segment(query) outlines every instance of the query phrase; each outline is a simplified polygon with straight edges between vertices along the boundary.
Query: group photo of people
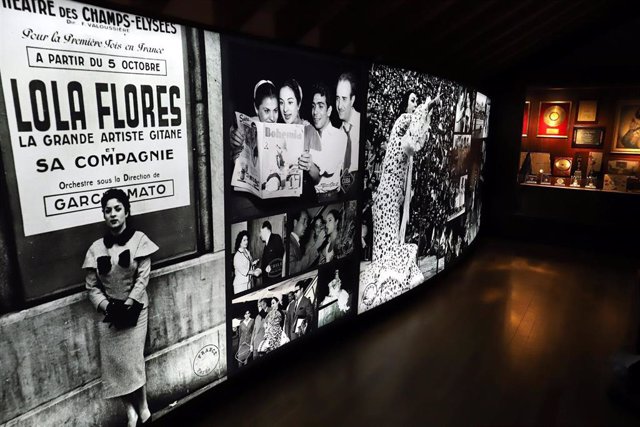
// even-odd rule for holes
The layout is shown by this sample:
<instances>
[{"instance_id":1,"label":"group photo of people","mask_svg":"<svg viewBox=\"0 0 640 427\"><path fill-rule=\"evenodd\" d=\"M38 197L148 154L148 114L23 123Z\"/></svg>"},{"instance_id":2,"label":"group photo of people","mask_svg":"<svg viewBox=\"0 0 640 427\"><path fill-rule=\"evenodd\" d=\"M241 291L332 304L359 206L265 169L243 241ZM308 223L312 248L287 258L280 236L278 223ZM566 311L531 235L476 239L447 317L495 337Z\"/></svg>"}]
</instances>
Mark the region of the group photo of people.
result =
<instances>
[{"instance_id":1,"label":"group photo of people","mask_svg":"<svg viewBox=\"0 0 640 427\"><path fill-rule=\"evenodd\" d=\"M299 52L228 38L223 45L223 54L226 59L223 74L229 93L224 105L227 156L228 184L230 190L230 214L234 221L244 217L271 214L281 208L284 194L289 203L309 204L330 202L356 195L359 165L362 113L366 105L366 93L362 69L356 63ZM248 120L259 126L251 126Z\"/></svg>"},{"instance_id":2,"label":"group photo of people","mask_svg":"<svg viewBox=\"0 0 640 427\"><path fill-rule=\"evenodd\" d=\"M312 271L305 274L290 278L274 285L241 296L232 300L230 316L232 335L231 340L233 353L238 367L242 367L255 360L288 343L308 334L317 327L317 293L318 271Z\"/></svg>"},{"instance_id":3,"label":"group photo of people","mask_svg":"<svg viewBox=\"0 0 640 427\"><path fill-rule=\"evenodd\" d=\"M368 122L365 149L365 172L361 232L363 262L360 277L359 311L370 309L404 292L434 274L435 249L437 237L436 231L446 223L451 207L450 201L457 191L452 182L449 157L453 148L453 136L456 112L461 90L459 85L450 81L412 71L374 64L370 70L367 115Z\"/></svg>"},{"instance_id":4,"label":"group photo of people","mask_svg":"<svg viewBox=\"0 0 640 427\"><path fill-rule=\"evenodd\" d=\"M281 280L284 275L285 249L283 239L285 235L286 215L282 214L231 224L231 235L234 241L231 256L231 284L234 295L275 283Z\"/></svg>"},{"instance_id":5,"label":"group photo of people","mask_svg":"<svg viewBox=\"0 0 640 427\"><path fill-rule=\"evenodd\" d=\"M343 259L353 253L355 248L356 220L356 201L350 201L343 203L338 203L303 209L289 215L289 251L288 262L290 275L296 274L339 259Z\"/></svg>"}]
</instances>

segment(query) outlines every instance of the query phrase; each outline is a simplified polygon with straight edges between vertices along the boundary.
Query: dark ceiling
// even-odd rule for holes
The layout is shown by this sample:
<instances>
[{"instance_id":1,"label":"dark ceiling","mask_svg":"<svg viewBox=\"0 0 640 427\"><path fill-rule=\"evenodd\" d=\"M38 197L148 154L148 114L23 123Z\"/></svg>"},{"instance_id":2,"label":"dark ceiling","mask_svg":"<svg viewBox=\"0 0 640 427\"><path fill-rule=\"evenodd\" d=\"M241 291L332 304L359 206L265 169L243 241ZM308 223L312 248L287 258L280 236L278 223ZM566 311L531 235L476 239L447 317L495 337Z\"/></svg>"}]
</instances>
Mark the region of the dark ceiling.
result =
<instances>
[{"instance_id":1,"label":"dark ceiling","mask_svg":"<svg viewBox=\"0 0 640 427\"><path fill-rule=\"evenodd\" d=\"M286 44L318 48L326 51L343 53L406 66L480 86L504 75L553 63L575 49L593 42L633 19L632 3L607 0L543 1L526 0L426 1L415 0L379 1L363 1L327 0L320 2L297 0L222 0L216 1L194 0L112 0L100 3L132 12L205 27L219 31L255 36Z\"/></svg>"}]
</instances>

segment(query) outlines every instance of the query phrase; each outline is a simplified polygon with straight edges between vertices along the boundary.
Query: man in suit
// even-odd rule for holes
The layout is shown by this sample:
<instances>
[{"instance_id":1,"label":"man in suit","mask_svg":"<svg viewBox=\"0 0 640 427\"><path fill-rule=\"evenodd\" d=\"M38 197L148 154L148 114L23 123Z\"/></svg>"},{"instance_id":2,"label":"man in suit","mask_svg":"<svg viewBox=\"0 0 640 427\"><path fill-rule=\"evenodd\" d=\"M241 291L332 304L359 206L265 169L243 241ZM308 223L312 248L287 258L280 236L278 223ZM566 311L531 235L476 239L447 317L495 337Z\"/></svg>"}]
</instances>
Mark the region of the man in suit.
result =
<instances>
[{"instance_id":1,"label":"man in suit","mask_svg":"<svg viewBox=\"0 0 640 427\"><path fill-rule=\"evenodd\" d=\"M347 144L345 156L343 164L343 170L354 172L358 169L358 150L360 138L360 113L354 109L356 90L356 82L355 77L352 73L348 72L340 75L336 88L336 107L339 117L342 121L341 130L347 135Z\"/></svg>"},{"instance_id":2,"label":"man in suit","mask_svg":"<svg viewBox=\"0 0 640 427\"><path fill-rule=\"evenodd\" d=\"M262 299L258 301L258 313L254 321L253 331L251 337L251 349L253 353L253 360L263 355L258 352L260 344L264 338L265 332L265 320L267 313L268 309L268 305L266 300Z\"/></svg>"},{"instance_id":3,"label":"man in suit","mask_svg":"<svg viewBox=\"0 0 640 427\"><path fill-rule=\"evenodd\" d=\"M312 266L314 262L319 256L319 249L323 242L315 240L313 245L309 246L304 250L301 246L301 241L307 232L309 221L309 214L305 209L297 213L293 219L293 230L290 234L289 245L289 274L295 274L303 271Z\"/></svg>"},{"instance_id":4,"label":"man in suit","mask_svg":"<svg viewBox=\"0 0 640 427\"><path fill-rule=\"evenodd\" d=\"M271 284L278 281L282 277L282 272L284 252L284 248L281 236L272 232L272 224L268 221L264 221L260 233L261 239L265 244L261 260L261 267L264 273L262 276L263 280L263 285Z\"/></svg>"},{"instance_id":5,"label":"man in suit","mask_svg":"<svg viewBox=\"0 0 640 427\"><path fill-rule=\"evenodd\" d=\"M291 339L291 333L293 329L293 322L295 306L295 296L294 292L288 292L288 304L285 311L284 330L285 333L288 338Z\"/></svg>"},{"instance_id":6,"label":"man in suit","mask_svg":"<svg viewBox=\"0 0 640 427\"><path fill-rule=\"evenodd\" d=\"M295 298L293 312L293 317L291 325L291 329L290 340L293 340L310 332L313 325L314 313L313 307L311 302L304 294L304 281L298 281L294 289L295 291Z\"/></svg>"}]
</instances>

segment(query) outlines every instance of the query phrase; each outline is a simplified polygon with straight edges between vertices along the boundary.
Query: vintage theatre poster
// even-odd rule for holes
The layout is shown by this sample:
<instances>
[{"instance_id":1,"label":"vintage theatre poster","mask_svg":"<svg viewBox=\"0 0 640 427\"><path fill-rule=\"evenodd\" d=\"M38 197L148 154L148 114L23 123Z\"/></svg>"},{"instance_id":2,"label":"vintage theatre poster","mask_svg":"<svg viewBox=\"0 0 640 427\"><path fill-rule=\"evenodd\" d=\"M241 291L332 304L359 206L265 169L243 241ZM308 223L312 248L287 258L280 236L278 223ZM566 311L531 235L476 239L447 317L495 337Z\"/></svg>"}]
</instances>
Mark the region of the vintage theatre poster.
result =
<instances>
[{"instance_id":1,"label":"vintage theatre poster","mask_svg":"<svg viewBox=\"0 0 640 427\"><path fill-rule=\"evenodd\" d=\"M86 211L99 210L101 194L108 188L118 187L129 193L134 211L138 214L190 205L184 62L183 57L183 28L177 25L73 2L59 0L35 2L4 1L0 16L0 67L3 99L1 108L7 119L8 133L2 137L2 155L14 170L24 232L27 236L83 225L99 220L100 216Z\"/></svg>"}]
</instances>

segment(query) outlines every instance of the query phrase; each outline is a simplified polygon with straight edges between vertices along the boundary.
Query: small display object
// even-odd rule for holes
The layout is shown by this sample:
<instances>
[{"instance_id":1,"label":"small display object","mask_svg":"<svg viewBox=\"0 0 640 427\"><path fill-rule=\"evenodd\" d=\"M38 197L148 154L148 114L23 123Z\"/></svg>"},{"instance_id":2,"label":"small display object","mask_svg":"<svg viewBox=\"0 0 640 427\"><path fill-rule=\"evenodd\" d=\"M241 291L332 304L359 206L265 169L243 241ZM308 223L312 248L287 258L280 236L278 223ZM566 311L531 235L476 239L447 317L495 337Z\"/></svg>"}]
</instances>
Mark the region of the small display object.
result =
<instances>
[{"instance_id":1,"label":"small display object","mask_svg":"<svg viewBox=\"0 0 640 427\"><path fill-rule=\"evenodd\" d=\"M580 172L580 174L582 174L583 168L583 154L581 153L576 153L574 156L572 171L572 174Z\"/></svg>"},{"instance_id":2,"label":"small display object","mask_svg":"<svg viewBox=\"0 0 640 427\"><path fill-rule=\"evenodd\" d=\"M571 178L571 182L570 186L573 187L581 187L581 185L582 179L576 174Z\"/></svg>"},{"instance_id":3,"label":"small display object","mask_svg":"<svg viewBox=\"0 0 640 427\"><path fill-rule=\"evenodd\" d=\"M546 102L541 102L539 112L537 137L555 138L568 138L568 117L570 117L571 107L571 101L548 101Z\"/></svg>"},{"instance_id":4,"label":"small display object","mask_svg":"<svg viewBox=\"0 0 640 427\"><path fill-rule=\"evenodd\" d=\"M553 182L553 185L556 186L566 186L567 182L566 178L560 177L556 177Z\"/></svg>"},{"instance_id":5,"label":"small display object","mask_svg":"<svg viewBox=\"0 0 640 427\"><path fill-rule=\"evenodd\" d=\"M576 127L574 129L572 147L577 148L587 148L591 147L596 148L602 147L604 140L604 127Z\"/></svg>"},{"instance_id":6,"label":"small display object","mask_svg":"<svg viewBox=\"0 0 640 427\"><path fill-rule=\"evenodd\" d=\"M539 182L538 179L538 175L536 174L527 174L525 181L525 183L533 184L537 184Z\"/></svg>"},{"instance_id":7,"label":"small display object","mask_svg":"<svg viewBox=\"0 0 640 427\"><path fill-rule=\"evenodd\" d=\"M627 184L628 176L624 175L605 174L603 182L603 191L608 191L627 192Z\"/></svg>"},{"instance_id":8,"label":"small display object","mask_svg":"<svg viewBox=\"0 0 640 427\"><path fill-rule=\"evenodd\" d=\"M527 137L528 135L529 120L530 114L530 105L531 105L529 101L525 102L523 118L522 131L522 137Z\"/></svg>"},{"instance_id":9,"label":"small display object","mask_svg":"<svg viewBox=\"0 0 640 427\"><path fill-rule=\"evenodd\" d=\"M615 128L611 152L617 153L640 154L640 100L625 100L618 103Z\"/></svg>"},{"instance_id":10,"label":"small display object","mask_svg":"<svg viewBox=\"0 0 640 427\"><path fill-rule=\"evenodd\" d=\"M540 184L543 185L551 185L551 175L547 173L543 173L542 175Z\"/></svg>"},{"instance_id":11,"label":"small display object","mask_svg":"<svg viewBox=\"0 0 640 427\"><path fill-rule=\"evenodd\" d=\"M640 170L640 161L618 160L608 160L607 172L611 174L626 175L630 175L637 174Z\"/></svg>"},{"instance_id":12,"label":"small display object","mask_svg":"<svg viewBox=\"0 0 640 427\"><path fill-rule=\"evenodd\" d=\"M581 100L578 104L578 110L577 114L576 123L597 123L597 106L598 104L596 100Z\"/></svg>"},{"instance_id":13,"label":"small display object","mask_svg":"<svg viewBox=\"0 0 640 427\"><path fill-rule=\"evenodd\" d=\"M556 157L553 164L553 175L563 177L569 177L571 173L572 161L573 161L572 157Z\"/></svg>"},{"instance_id":14,"label":"small display object","mask_svg":"<svg viewBox=\"0 0 640 427\"><path fill-rule=\"evenodd\" d=\"M596 187L595 177L591 176L588 176L587 179L586 183L585 188L591 189L595 189Z\"/></svg>"}]
</instances>

